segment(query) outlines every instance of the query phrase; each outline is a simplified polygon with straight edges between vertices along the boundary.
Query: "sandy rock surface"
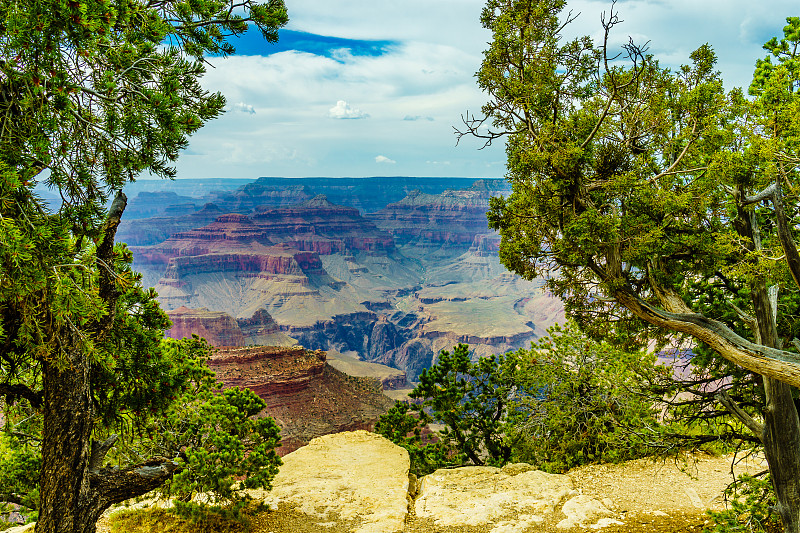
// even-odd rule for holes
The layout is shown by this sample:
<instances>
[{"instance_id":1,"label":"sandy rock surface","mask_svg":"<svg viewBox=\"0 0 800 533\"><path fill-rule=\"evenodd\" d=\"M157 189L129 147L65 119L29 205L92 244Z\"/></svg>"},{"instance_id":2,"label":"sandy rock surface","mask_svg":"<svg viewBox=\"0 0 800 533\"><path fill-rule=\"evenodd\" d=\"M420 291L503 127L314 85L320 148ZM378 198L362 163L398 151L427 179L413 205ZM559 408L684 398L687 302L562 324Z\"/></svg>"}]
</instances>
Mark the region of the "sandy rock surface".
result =
<instances>
[{"instance_id":1,"label":"sandy rock surface","mask_svg":"<svg viewBox=\"0 0 800 533\"><path fill-rule=\"evenodd\" d=\"M572 482L567 476L543 473L526 464L511 464L501 468L478 466L439 470L423 478L415 505L416 517L432 519L437 526L472 526L506 524L512 517L531 524L543 521L542 516L556 511L557 506L571 496L577 495Z\"/></svg>"},{"instance_id":2,"label":"sandy rock surface","mask_svg":"<svg viewBox=\"0 0 800 533\"><path fill-rule=\"evenodd\" d=\"M570 533L598 531L605 533L700 533L709 522L705 509L723 509L722 491L733 478L731 473L758 472L766 468L760 460L741 461L732 469L732 457L690 456L684 461L637 460L615 465L588 465L558 476L534 470L530 465L508 465L504 468L474 467L440 470L409 484L407 452L379 436L363 431L322 436L287 456L271 492L255 491L253 496L268 503L273 510L255 516L253 533ZM102 520L97 532L107 533L107 526Z\"/></svg>"},{"instance_id":3,"label":"sandy rock surface","mask_svg":"<svg viewBox=\"0 0 800 533\"><path fill-rule=\"evenodd\" d=\"M3 533L33 533L35 526L35 522L30 524L24 525L10 528L3 531Z\"/></svg>"},{"instance_id":4,"label":"sandy rock surface","mask_svg":"<svg viewBox=\"0 0 800 533\"><path fill-rule=\"evenodd\" d=\"M254 497L262 499L273 507L287 505L306 515L319 518L321 523L340 521L358 521L351 530L357 533L389 533L402 530L408 507L409 459L406 451L380 436L364 431L356 431L323 436L315 439L309 444L283 457L284 464L273 482L273 491L255 493Z\"/></svg>"}]
</instances>

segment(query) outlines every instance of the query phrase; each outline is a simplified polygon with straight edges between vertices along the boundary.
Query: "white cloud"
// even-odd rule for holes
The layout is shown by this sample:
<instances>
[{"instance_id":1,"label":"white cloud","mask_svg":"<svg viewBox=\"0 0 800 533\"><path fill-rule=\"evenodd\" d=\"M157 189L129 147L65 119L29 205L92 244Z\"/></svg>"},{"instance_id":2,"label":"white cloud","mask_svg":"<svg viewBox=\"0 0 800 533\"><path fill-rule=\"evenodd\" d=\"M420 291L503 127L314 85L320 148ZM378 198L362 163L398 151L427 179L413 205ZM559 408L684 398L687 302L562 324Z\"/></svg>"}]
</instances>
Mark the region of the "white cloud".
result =
<instances>
[{"instance_id":1,"label":"white cloud","mask_svg":"<svg viewBox=\"0 0 800 533\"><path fill-rule=\"evenodd\" d=\"M396 161L382 155L379 155L375 157L375 162L381 164L396 164Z\"/></svg>"},{"instance_id":2,"label":"white cloud","mask_svg":"<svg viewBox=\"0 0 800 533\"><path fill-rule=\"evenodd\" d=\"M191 138L191 148L178 163L179 177L300 175L365 176L376 171L375 157L390 146L396 175L422 175L503 177L505 153L502 141L480 152L481 141L464 137L456 148L452 127L458 127L465 111L478 112L487 99L477 87L474 74L480 67L482 52L492 36L479 25L479 14L486 0L407 0L403 2L383 2L372 0L292 0L290 29L346 38L391 40L396 43L377 56L355 55L346 48L326 56L291 50L267 56L237 56L213 59L202 84L207 90L223 92L229 102L241 102L229 106L230 112L211 122ZM650 50L663 67L674 68L689 61L690 52L707 41L715 48L726 87L748 84L756 58L766 55L760 45L772 35L781 35L785 16L795 13L797 0L768 0L759 4L748 0L625 0L615 4L623 23L615 28L610 40L617 47L633 35L638 45L650 41ZM600 14L609 10L610 0L570 0L567 9L581 15L568 29L569 35L591 35L598 43L602 37ZM328 116L351 119L369 113L369 120L327 120ZM332 108L333 98L344 98Z\"/></svg>"},{"instance_id":3,"label":"white cloud","mask_svg":"<svg viewBox=\"0 0 800 533\"><path fill-rule=\"evenodd\" d=\"M357 108L353 107L344 100L339 100L335 106L329 109L328 116L335 119L362 119L369 118L370 115Z\"/></svg>"},{"instance_id":4,"label":"white cloud","mask_svg":"<svg viewBox=\"0 0 800 533\"><path fill-rule=\"evenodd\" d=\"M238 102L232 106L232 110L248 114L257 114L253 105L247 104L243 102Z\"/></svg>"}]
</instances>

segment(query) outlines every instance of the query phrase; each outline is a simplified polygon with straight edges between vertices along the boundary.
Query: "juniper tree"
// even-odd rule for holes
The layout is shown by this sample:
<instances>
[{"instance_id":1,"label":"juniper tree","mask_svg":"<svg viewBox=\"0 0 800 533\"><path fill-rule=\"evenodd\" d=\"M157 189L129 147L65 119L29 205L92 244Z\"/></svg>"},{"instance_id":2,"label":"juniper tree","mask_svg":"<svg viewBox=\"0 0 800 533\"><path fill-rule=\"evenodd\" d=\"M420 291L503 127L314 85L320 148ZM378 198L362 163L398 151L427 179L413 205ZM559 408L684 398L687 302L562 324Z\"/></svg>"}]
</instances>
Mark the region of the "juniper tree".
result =
<instances>
[{"instance_id":1,"label":"juniper tree","mask_svg":"<svg viewBox=\"0 0 800 533\"><path fill-rule=\"evenodd\" d=\"M567 312L587 331L630 345L642 345L649 339L693 339L732 364L753 373L764 388L764 402L754 417L724 395L719 397L763 445L786 532L800 532L800 426L791 388L800 385L800 356L792 343L794 327L776 327L793 322L796 305L780 306L783 297L796 301L800 282L800 258L793 236L800 202L797 177L800 135L800 103L797 46L800 42L800 18L790 17L782 39L771 39L765 46L773 59L760 60L748 95L739 89L725 92L712 47L703 44L690 55L688 64L674 71L662 67L645 49L629 42L617 56L609 46L609 35L620 20L613 10L602 19L605 38L598 46L588 37L567 40L562 35L573 14L564 14L565 1L489 0L480 20L494 34L477 77L489 100L479 116L466 115L464 134L507 141L507 177L514 191L508 198L492 200L489 222L503 236L499 256L508 268L526 278L547 277L549 288L564 301ZM707 287L713 287L724 307L703 302Z\"/></svg>"},{"instance_id":2,"label":"juniper tree","mask_svg":"<svg viewBox=\"0 0 800 533\"><path fill-rule=\"evenodd\" d=\"M3 443L29 455L26 473L37 472L38 484L28 479L29 494L13 492L18 485L3 485L0 499L38 508L38 533L81 533L94 531L97 518L109 505L155 488L192 463L190 456L137 457L117 470L104 468L103 461L116 441L111 430L121 431L121 439L147 437L148 420L169 413L172 403L194 387L209 388L209 383L187 369L198 368L191 347L161 342L168 321L157 305L154 293L142 290L138 276L130 270L131 253L113 241L126 201L121 188L144 171L167 178L176 175L170 164L187 144L187 137L223 110L224 98L201 87L205 56L234 53L230 38L251 29L273 42L288 17L282 0L197 0L0 0L0 393L6 413L6 431ZM265 423L241 428L229 439L275 446L276 428ZM252 413L257 398L227 394L230 416ZM33 191L41 183L60 192L62 204L53 212ZM263 446L253 460L270 453Z\"/></svg>"}]
</instances>

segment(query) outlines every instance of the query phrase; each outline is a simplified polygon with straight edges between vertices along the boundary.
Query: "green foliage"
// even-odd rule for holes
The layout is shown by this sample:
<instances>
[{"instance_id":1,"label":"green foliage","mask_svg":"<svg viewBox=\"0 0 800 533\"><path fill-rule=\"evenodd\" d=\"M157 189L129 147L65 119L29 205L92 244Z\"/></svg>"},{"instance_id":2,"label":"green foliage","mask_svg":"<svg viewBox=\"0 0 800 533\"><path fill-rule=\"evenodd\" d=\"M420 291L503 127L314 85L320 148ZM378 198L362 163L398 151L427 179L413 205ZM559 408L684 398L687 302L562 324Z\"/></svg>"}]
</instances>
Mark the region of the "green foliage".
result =
<instances>
[{"instance_id":1,"label":"green foliage","mask_svg":"<svg viewBox=\"0 0 800 533\"><path fill-rule=\"evenodd\" d=\"M542 339L528 350L516 351L517 364L523 369L518 373L518 392L505 422L506 439L514 443L512 460L532 463L547 471L562 472L579 465L598 462L618 462L645 456L653 451L642 436L660 431L655 415L655 404L647 389L647 385L672 372L668 368L655 364L655 357L644 353L626 351L604 342L595 342L579 332L573 323L563 327L556 326L549 330L549 336Z\"/></svg>"},{"instance_id":2,"label":"green foliage","mask_svg":"<svg viewBox=\"0 0 800 533\"><path fill-rule=\"evenodd\" d=\"M410 472L417 476L424 476L440 468L445 468L451 466L461 466L465 461L464 456L452 445L431 432L427 426L431 419L426 412L404 402L398 401L387 413L381 416L375 427L375 432L385 437L408 451L410 462Z\"/></svg>"},{"instance_id":3,"label":"green foliage","mask_svg":"<svg viewBox=\"0 0 800 533\"><path fill-rule=\"evenodd\" d=\"M169 434L168 438L158 440L158 445L169 450L182 450L179 461L182 469L159 490L166 496L175 495L180 502L188 502L192 495L203 492L211 493L212 502L226 504L247 499L244 489L258 488L269 489L281 462L274 450L279 444L279 429L271 418L252 418L265 408L266 404L249 389L231 388L215 394L212 390L205 390L173 405L165 418L152 420L151 429L157 434ZM243 476L244 480L240 483L236 479ZM179 504L178 511L185 511Z\"/></svg>"},{"instance_id":4,"label":"green foliage","mask_svg":"<svg viewBox=\"0 0 800 533\"><path fill-rule=\"evenodd\" d=\"M288 21L282 0L232 2L204 0L189 2L174 0L152 3L135 0L26 0L21 2L4 0L0 4L0 67L3 97L1 106L4 124L0 145L3 159L19 170L24 181L32 180L44 167L51 171L45 182L58 187L79 220L98 213L104 185L117 189L144 170L169 177L175 173L168 165L186 145L186 137L222 111L224 97L204 91L199 82L204 71L203 56L234 53L230 38L253 28L271 42L277 41L277 30Z\"/></svg>"},{"instance_id":5,"label":"green foliage","mask_svg":"<svg viewBox=\"0 0 800 533\"><path fill-rule=\"evenodd\" d=\"M450 352L442 349L435 365L419 374L419 383L410 394L411 398L422 400L421 408L430 410L434 421L445 425L440 436L445 443L454 447L474 464L504 464L510 458L511 448L503 438L502 429L512 391L516 384L517 365L513 356L504 355L481 358L475 362L471 361L468 345L459 344Z\"/></svg>"},{"instance_id":6,"label":"green foliage","mask_svg":"<svg viewBox=\"0 0 800 533\"><path fill-rule=\"evenodd\" d=\"M548 288L564 302L567 315L594 339L604 338L626 347L692 346L694 371L687 384L690 394L672 398L672 415L685 419L684 436L695 442L733 440L765 447L770 465L791 465L771 472L786 530L800 531L800 511L791 496L796 489L800 425L787 382L797 386L797 347L800 259L794 234L800 218L800 77L800 17L787 17L782 39L773 38L763 46L771 56L759 61L747 96L740 88L725 92L712 47L703 45L689 55L686 64L674 70L663 68L647 49L630 41L619 49L610 43L620 19L614 7L602 17L603 41L596 43L589 38L565 39L571 16L564 13L565 1L489 0L481 21L494 34L476 78L489 97L482 117L466 116L464 135L506 141L508 179L513 194L490 202L489 224L501 234L500 258L504 265L527 279L546 278Z\"/></svg>"},{"instance_id":7,"label":"green foliage","mask_svg":"<svg viewBox=\"0 0 800 533\"><path fill-rule=\"evenodd\" d=\"M528 462L548 471L561 472L578 465L595 462L615 462L643 456L651 452L641 434L656 434L661 430L655 418L653 399L647 393L647 385L670 373L667 368L657 365L653 356L625 351L606 343L598 343L581 334L573 323L563 328L555 327L529 350L521 350L472 362L467 345L457 345L452 352L442 351L436 363L420 375L420 382L410 395L421 403L411 405L399 402L379 422L375 430L409 451L413 470L424 474L442 467L468 463L502 465L510 461ZM423 444L423 429L431 422L444 425L438 442Z\"/></svg>"},{"instance_id":8,"label":"green foliage","mask_svg":"<svg viewBox=\"0 0 800 533\"><path fill-rule=\"evenodd\" d=\"M725 494L731 507L721 512L707 511L714 523L713 529L706 527L704 531L710 533L778 533L783 531L779 518L775 511L776 499L768 476L760 478L742 474L737 481L726 489Z\"/></svg>"},{"instance_id":9,"label":"green foliage","mask_svg":"<svg viewBox=\"0 0 800 533\"><path fill-rule=\"evenodd\" d=\"M38 479L50 502L41 520L54 521L57 513L82 513L66 520L88 530L98 511L83 504L89 501L105 506L151 488L135 468L149 465L146 453L159 451L161 462L184 470L169 488L184 495L203 490L217 491L221 502L241 497L232 480L245 476L244 486L268 486L280 461L273 452L278 431L271 419L250 419L264 406L250 391L219 391L204 362L210 349L197 339L179 342L161 340L169 323L152 290L146 291L131 268L132 255L124 245L114 245L115 230L124 209L124 197L119 193L109 208L107 201L142 172L171 178L176 171L170 166L196 130L223 111L224 97L201 88L205 56L234 53L230 38L253 28L271 42L288 19L283 0L214 0L145 2L140 0L0 0L0 397L5 421L0 444L4 460L0 469L0 502L12 502L36 512ZM102 442L113 434L121 436L108 456L125 475L111 468L88 474L91 441ZM63 203L55 212L33 193L41 183L59 192ZM97 481L114 478L110 486Z\"/></svg>"}]
</instances>

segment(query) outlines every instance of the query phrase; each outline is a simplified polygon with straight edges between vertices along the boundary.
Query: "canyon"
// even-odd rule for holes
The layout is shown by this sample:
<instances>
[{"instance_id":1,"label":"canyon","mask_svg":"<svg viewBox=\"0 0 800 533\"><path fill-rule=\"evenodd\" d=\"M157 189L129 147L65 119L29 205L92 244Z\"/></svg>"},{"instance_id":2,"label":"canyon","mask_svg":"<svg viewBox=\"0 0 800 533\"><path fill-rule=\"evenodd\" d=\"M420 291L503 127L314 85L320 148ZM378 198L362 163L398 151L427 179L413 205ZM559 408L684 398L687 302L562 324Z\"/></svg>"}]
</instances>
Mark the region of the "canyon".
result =
<instances>
[{"instance_id":1,"label":"canyon","mask_svg":"<svg viewBox=\"0 0 800 533\"><path fill-rule=\"evenodd\" d=\"M378 417L391 407L393 402L381 392L380 383L374 379L354 377L339 371L327 364L325 351L307 350L300 346L281 347L271 346L222 347L209 359L209 366L225 387L249 388L263 400L267 406L263 414L272 417L281 429L281 442L277 452L281 455L294 451L320 435L363 429L373 429Z\"/></svg>"},{"instance_id":2,"label":"canyon","mask_svg":"<svg viewBox=\"0 0 800 533\"><path fill-rule=\"evenodd\" d=\"M375 363L396 369L412 383L421 371L434 363L439 352L461 342L468 343L475 358L527 346L556 322L564 322L561 302L547 294L541 280L525 280L508 272L498 261L499 237L487 226L486 215L491 197L509 193L504 180L469 180L462 178L387 178L261 178L231 190L214 191L197 197L177 193L146 191L131 200L134 218L124 220L117 235L133 252L135 269L142 273L144 285L154 287L173 322L172 337L200 333L216 345L243 346L250 344L300 345L309 350L324 350L343 368L355 369L355 363ZM396 387L405 380L396 376L385 380Z\"/></svg>"}]
</instances>

